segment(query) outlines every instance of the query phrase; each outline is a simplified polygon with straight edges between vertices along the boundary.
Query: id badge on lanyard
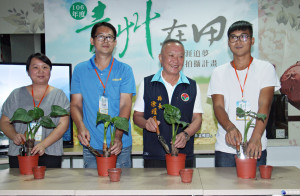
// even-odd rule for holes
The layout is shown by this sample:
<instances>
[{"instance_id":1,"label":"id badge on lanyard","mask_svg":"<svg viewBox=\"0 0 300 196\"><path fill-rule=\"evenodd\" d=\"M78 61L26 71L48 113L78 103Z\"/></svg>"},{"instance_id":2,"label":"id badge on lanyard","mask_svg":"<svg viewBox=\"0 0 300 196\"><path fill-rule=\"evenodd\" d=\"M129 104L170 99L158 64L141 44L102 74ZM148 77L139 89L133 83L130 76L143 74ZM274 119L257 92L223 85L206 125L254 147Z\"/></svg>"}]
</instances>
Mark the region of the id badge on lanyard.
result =
<instances>
[{"instance_id":1,"label":"id badge on lanyard","mask_svg":"<svg viewBox=\"0 0 300 196\"><path fill-rule=\"evenodd\" d=\"M41 125L35 135L35 139L34 137L35 141L37 141L41 142L42 140L42 127ZM30 125L31 129L32 128L36 125L36 122L31 122Z\"/></svg>"},{"instance_id":2,"label":"id badge on lanyard","mask_svg":"<svg viewBox=\"0 0 300 196\"><path fill-rule=\"evenodd\" d=\"M103 114L108 114L108 97L107 97L103 95L99 97L99 112Z\"/></svg>"},{"instance_id":3,"label":"id badge on lanyard","mask_svg":"<svg viewBox=\"0 0 300 196\"><path fill-rule=\"evenodd\" d=\"M242 99L241 100L236 102L236 107L240 107L241 108L245 111L250 111L250 103L244 99L244 96L245 86L248 74L249 69L251 64L253 60L253 57L251 57L249 64L247 67L247 71L244 81L243 87L242 87L237 71L236 67L233 60L232 63L232 64L235 70L236 75L239 83L242 95ZM241 118L236 115L236 120L245 120L245 117L241 117ZM246 118L247 122L248 120L249 122L250 118L248 115Z\"/></svg>"},{"instance_id":4,"label":"id badge on lanyard","mask_svg":"<svg viewBox=\"0 0 300 196\"><path fill-rule=\"evenodd\" d=\"M105 96L106 85L112 69L114 61L114 58L113 58L109 72L108 76L107 77L105 85L103 83L96 69L95 70L96 73L99 80L102 85L104 90L103 91L103 95L99 97L99 112L103 114L108 114L108 104L109 100L108 97Z\"/></svg>"},{"instance_id":5,"label":"id badge on lanyard","mask_svg":"<svg viewBox=\"0 0 300 196\"><path fill-rule=\"evenodd\" d=\"M239 107L243 109L245 111L250 111L250 103L248 101L244 100L239 100L241 101L237 101L236 104L236 108ZM245 120L245 118L243 117L238 117L236 114L236 120ZM250 118L248 115L246 118L247 122L248 120L249 122Z\"/></svg>"}]
</instances>

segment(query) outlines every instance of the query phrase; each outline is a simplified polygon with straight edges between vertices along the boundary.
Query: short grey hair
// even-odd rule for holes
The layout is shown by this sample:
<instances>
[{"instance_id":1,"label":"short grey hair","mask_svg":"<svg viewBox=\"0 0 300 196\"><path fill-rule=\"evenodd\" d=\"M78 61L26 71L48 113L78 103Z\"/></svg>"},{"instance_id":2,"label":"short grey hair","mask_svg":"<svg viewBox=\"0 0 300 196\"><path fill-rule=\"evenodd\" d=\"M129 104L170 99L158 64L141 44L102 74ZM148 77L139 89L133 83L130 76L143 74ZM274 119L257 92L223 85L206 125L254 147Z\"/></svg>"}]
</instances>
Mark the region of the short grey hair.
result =
<instances>
[{"instance_id":1,"label":"short grey hair","mask_svg":"<svg viewBox=\"0 0 300 196\"><path fill-rule=\"evenodd\" d=\"M161 54L163 49L167 44L172 43L176 43L180 44L184 49L184 46L181 41L174 39L169 39L165 40L162 44L161 51Z\"/></svg>"}]
</instances>

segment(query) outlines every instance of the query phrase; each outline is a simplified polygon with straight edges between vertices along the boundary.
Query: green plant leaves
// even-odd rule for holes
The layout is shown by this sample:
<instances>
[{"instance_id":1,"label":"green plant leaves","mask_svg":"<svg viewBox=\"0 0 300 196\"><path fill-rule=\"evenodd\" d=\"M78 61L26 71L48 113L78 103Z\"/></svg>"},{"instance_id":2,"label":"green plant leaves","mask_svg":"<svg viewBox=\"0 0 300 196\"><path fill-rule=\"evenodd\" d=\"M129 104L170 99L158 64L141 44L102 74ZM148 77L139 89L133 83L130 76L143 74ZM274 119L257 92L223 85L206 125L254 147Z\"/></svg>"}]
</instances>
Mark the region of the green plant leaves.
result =
<instances>
[{"instance_id":1,"label":"green plant leaves","mask_svg":"<svg viewBox=\"0 0 300 196\"><path fill-rule=\"evenodd\" d=\"M244 138L243 142L246 143L247 143L247 137L250 126L251 126L254 119L255 118L251 118L251 120L246 124L244 132Z\"/></svg>"},{"instance_id":2,"label":"green plant leaves","mask_svg":"<svg viewBox=\"0 0 300 196\"><path fill-rule=\"evenodd\" d=\"M32 110L30 110L28 111L28 115L30 115L35 121L39 120L43 115L44 117L44 111L40 108L36 107Z\"/></svg>"},{"instance_id":3,"label":"green plant leaves","mask_svg":"<svg viewBox=\"0 0 300 196\"><path fill-rule=\"evenodd\" d=\"M169 104L165 104L161 106L164 108L164 118L167 123L172 125L172 157L173 155L177 156L178 155L178 151L176 147L174 146L178 129L181 124L183 130L185 128L190 124L183 121L180 121L181 117L181 113L180 109L176 107ZM176 130L175 127L176 123L177 125Z\"/></svg>"},{"instance_id":4,"label":"green plant leaves","mask_svg":"<svg viewBox=\"0 0 300 196\"><path fill-rule=\"evenodd\" d=\"M56 126L53 122L50 117L46 116L43 116L40 121L40 125L47 128L55 128Z\"/></svg>"},{"instance_id":5,"label":"green plant leaves","mask_svg":"<svg viewBox=\"0 0 300 196\"><path fill-rule=\"evenodd\" d=\"M127 119L123 117L121 117L117 116L113 118L112 121L114 125L117 129L120 129L127 132L129 131L129 126L128 119Z\"/></svg>"},{"instance_id":6,"label":"green plant leaves","mask_svg":"<svg viewBox=\"0 0 300 196\"><path fill-rule=\"evenodd\" d=\"M242 109L243 108L237 107L236 110L236 115L241 118L242 117L249 116L253 118L259 119L264 121L266 119L266 115L265 114L257 113L250 111L247 112Z\"/></svg>"},{"instance_id":7,"label":"green plant leaves","mask_svg":"<svg viewBox=\"0 0 300 196\"><path fill-rule=\"evenodd\" d=\"M51 107L51 111L50 116L53 117L68 115L69 115L69 112L63 108L57 105L52 105Z\"/></svg>"},{"instance_id":8,"label":"green plant leaves","mask_svg":"<svg viewBox=\"0 0 300 196\"><path fill-rule=\"evenodd\" d=\"M101 122L105 123L104 124L104 131L103 150L105 154L108 149L107 148L106 142L107 134L107 130L110 125L113 124L114 128L113 127L113 132L111 132L111 147L114 143L114 141L116 128L127 132L129 131L129 123L127 118L117 116L112 118L111 117L111 116L107 114L103 114L98 111L97 113L96 126ZM111 126L110 129L111 131Z\"/></svg>"},{"instance_id":9,"label":"green plant leaves","mask_svg":"<svg viewBox=\"0 0 300 196\"><path fill-rule=\"evenodd\" d=\"M255 119L264 121L266 119L266 115L265 114L257 113L250 111L244 111L242 108L238 107L236 109L236 115L240 118L245 117L244 120L245 120L244 137L244 143L248 142L247 141L247 135L250 127L254 125L253 123L252 125L253 120ZM247 116L251 117L250 121L247 124L246 122Z\"/></svg>"},{"instance_id":10,"label":"green plant leaves","mask_svg":"<svg viewBox=\"0 0 300 196\"><path fill-rule=\"evenodd\" d=\"M51 112L48 116L44 116L44 112L43 109L36 107L33 110L29 110L28 112L24 109L23 108L19 108L14 112L13 116L10 120L11 122L18 121L28 124L26 137L28 140L28 135L31 135L31 138L35 138L34 137L37 131L40 126L47 128L55 128L56 126L50 117L56 117L60 116L69 115L69 112L68 112L63 108L57 105L52 105L51 108ZM32 128L30 128L29 123L35 121L36 125Z\"/></svg>"},{"instance_id":11,"label":"green plant leaves","mask_svg":"<svg viewBox=\"0 0 300 196\"><path fill-rule=\"evenodd\" d=\"M263 120L263 122L266 118L266 115L264 114L258 113L257 116L257 118Z\"/></svg>"},{"instance_id":12,"label":"green plant leaves","mask_svg":"<svg viewBox=\"0 0 300 196\"><path fill-rule=\"evenodd\" d=\"M176 124L174 123L180 122L181 114L180 109L176 107L169 104L165 104L161 106L164 108L164 118L168 124Z\"/></svg>"},{"instance_id":13,"label":"green plant leaves","mask_svg":"<svg viewBox=\"0 0 300 196\"><path fill-rule=\"evenodd\" d=\"M29 123L29 122L33 121L33 120L32 116L28 115L27 111L26 110L22 108L18 108L14 113L12 118L9 120L12 122L16 121L20 121L25 123Z\"/></svg>"},{"instance_id":14,"label":"green plant leaves","mask_svg":"<svg viewBox=\"0 0 300 196\"><path fill-rule=\"evenodd\" d=\"M97 117L96 124L103 122L104 123L104 127L107 128L110 124L111 123L117 128L122 130L128 132L129 128L128 118L127 120L126 118L117 116L113 118L112 119L110 115L99 113L101 112L97 112Z\"/></svg>"},{"instance_id":15,"label":"green plant leaves","mask_svg":"<svg viewBox=\"0 0 300 196\"><path fill-rule=\"evenodd\" d=\"M241 118L242 117L244 117L245 116L245 112L242 108L238 107L236 109L236 115Z\"/></svg>"},{"instance_id":16,"label":"green plant leaves","mask_svg":"<svg viewBox=\"0 0 300 196\"><path fill-rule=\"evenodd\" d=\"M108 126L112 120L111 116L107 114L103 114L99 112L97 112L97 114L96 125L97 125L101 122L105 123L106 126L104 127L108 127ZM106 123L107 121L108 123L108 124Z\"/></svg>"},{"instance_id":17,"label":"green plant leaves","mask_svg":"<svg viewBox=\"0 0 300 196\"><path fill-rule=\"evenodd\" d=\"M169 104L165 104L162 106L164 109L164 118L168 124L177 124L182 126L182 129L186 128L186 127L190 124L183 121L180 121L181 117L181 113L180 109L176 107Z\"/></svg>"},{"instance_id":18,"label":"green plant leaves","mask_svg":"<svg viewBox=\"0 0 300 196\"><path fill-rule=\"evenodd\" d=\"M182 126L182 129L184 129L190 124L182 121L181 120L179 124L183 125Z\"/></svg>"}]
</instances>

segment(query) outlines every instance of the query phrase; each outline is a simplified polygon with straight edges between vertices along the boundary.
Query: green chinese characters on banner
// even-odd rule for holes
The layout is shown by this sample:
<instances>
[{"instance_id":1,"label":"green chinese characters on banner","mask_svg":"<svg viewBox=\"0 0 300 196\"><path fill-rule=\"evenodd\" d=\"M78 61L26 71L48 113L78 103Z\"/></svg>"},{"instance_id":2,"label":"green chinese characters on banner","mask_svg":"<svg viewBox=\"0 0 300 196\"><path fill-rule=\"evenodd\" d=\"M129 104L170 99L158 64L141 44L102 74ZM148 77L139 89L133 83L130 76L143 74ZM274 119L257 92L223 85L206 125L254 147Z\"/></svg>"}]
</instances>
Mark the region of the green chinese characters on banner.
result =
<instances>
[{"instance_id":1,"label":"green chinese characters on banner","mask_svg":"<svg viewBox=\"0 0 300 196\"><path fill-rule=\"evenodd\" d=\"M72 4L70 8L70 13L71 17L75 19L76 20L80 20L84 18L87 14L87 8L84 4L80 2L75 2L77 3Z\"/></svg>"}]
</instances>

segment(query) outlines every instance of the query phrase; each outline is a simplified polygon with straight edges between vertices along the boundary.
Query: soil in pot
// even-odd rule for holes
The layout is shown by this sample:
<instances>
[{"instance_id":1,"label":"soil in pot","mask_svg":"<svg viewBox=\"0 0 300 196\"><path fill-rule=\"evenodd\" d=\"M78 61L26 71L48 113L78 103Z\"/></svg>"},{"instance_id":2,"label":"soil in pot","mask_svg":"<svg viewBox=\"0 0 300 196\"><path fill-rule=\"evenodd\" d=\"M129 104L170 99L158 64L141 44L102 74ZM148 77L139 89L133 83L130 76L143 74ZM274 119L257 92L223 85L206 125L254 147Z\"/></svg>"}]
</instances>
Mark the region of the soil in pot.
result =
<instances>
[{"instance_id":1,"label":"soil in pot","mask_svg":"<svg viewBox=\"0 0 300 196\"><path fill-rule=\"evenodd\" d=\"M179 172L180 170L185 168L185 164L186 156L185 154L179 153L178 156L171 156L171 154L166 154L166 160L167 174L170 175L174 175L179 176Z\"/></svg>"},{"instance_id":2,"label":"soil in pot","mask_svg":"<svg viewBox=\"0 0 300 196\"><path fill-rule=\"evenodd\" d=\"M18 156L18 158L20 174L26 175L30 175L33 174L32 168L35 166L38 166L38 163L39 155L36 155L32 156Z\"/></svg>"},{"instance_id":3,"label":"soil in pot","mask_svg":"<svg viewBox=\"0 0 300 196\"><path fill-rule=\"evenodd\" d=\"M36 166L32 169L33 171L34 179L43 179L45 175L46 166Z\"/></svg>"},{"instance_id":4,"label":"soil in pot","mask_svg":"<svg viewBox=\"0 0 300 196\"><path fill-rule=\"evenodd\" d=\"M180 171L181 181L184 183L191 183L192 181L193 173L193 169L181 169Z\"/></svg>"},{"instance_id":5,"label":"soil in pot","mask_svg":"<svg viewBox=\"0 0 300 196\"><path fill-rule=\"evenodd\" d=\"M237 158L235 155L236 166L237 176L240 178L247 179L251 178L255 178L256 176L256 172L257 166L256 168L257 161L256 159L252 159L248 158L243 159Z\"/></svg>"},{"instance_id":6,"label":"soil in pot","mask_svg":"<svg viewBox=\"0 0 300 196\"><path fill-rule=\"evenodd\" d=\"M120 181L121 171L122 173L121 168L110 168L112 169L108 169L108 174L111 182L116 182Z\"/></svg>"},{"instance_id":7,"label":"soil in pot","mask_svg":"<svg viewBox=\"0 0 300 196\"><path fill-rule=\"evenodd\" d=\"M109 157L98 157L98 156L96 157L97 165L98 175L101 176L108 176L108 169L113 168L117 167L116 166L117 155L116 157L116 155L112 155Z\"/></svg>"}]
</instances>

